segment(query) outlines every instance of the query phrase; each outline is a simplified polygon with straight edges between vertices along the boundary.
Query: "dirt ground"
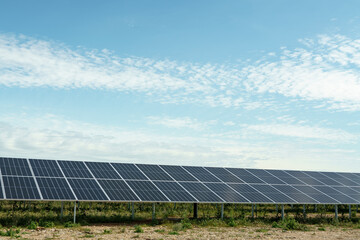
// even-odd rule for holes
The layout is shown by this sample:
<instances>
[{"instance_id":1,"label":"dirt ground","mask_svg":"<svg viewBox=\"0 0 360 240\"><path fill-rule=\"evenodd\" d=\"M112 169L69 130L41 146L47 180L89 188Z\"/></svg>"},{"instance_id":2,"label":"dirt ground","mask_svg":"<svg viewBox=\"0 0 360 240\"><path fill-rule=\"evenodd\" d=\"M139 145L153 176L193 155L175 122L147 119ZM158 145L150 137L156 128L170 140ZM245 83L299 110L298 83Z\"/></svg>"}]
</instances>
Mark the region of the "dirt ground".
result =
<instances>
[{"instance_id":1,"label":"dirt ground","mask_svg":"<svg viewBox=\"0 0 360 240\"><path fill-rule=\"evenodd\" d=\"M73 228L57 228L30 230L26 229L22 229L19 235L24 239L79 239L83 238L92 239L145 239L149 240L158 239L313 239L311 240L324 239L328 240L337 239L344 239L348 240L355 239L360 239L360 229L346 229L339 227L331 227L320 230L315 226L310 227L310 231L285 231L276 228L242 227L205 227L203 228L195 227L186 231L179 231L177 235L171 235L172 229L166 226L142 226L144 233L134 233L134 226L107 226L89 226ZM0 237L0 239L10 239L7 237Z\"/></svg>"}]
</instances>

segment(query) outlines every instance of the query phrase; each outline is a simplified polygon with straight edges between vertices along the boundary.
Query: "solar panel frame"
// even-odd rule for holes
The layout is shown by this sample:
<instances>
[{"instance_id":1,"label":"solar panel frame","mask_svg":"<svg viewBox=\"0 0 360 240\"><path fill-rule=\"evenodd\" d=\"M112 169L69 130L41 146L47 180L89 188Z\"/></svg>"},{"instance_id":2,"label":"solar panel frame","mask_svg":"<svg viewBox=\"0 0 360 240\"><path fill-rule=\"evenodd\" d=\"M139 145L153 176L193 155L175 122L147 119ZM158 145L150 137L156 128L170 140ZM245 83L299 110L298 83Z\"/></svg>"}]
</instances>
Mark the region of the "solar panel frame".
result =
<instances>
[{"instance_id":1,"label":"solar panel frame","mask_svg":"<svg viewBox=\"0 0 360 240\"><path fill-rule=\"evenodd\" d=\"M250 172L252 174L263 181L267 184L287 184L278 178L269 173L265 170L261 169L246 169L246 171Z\"/></svg>"},{"instance_id":2,"label":"solar panel frame","mask_svg":"<svg viewBox=\"0 0 360 240\"><path fill-rule=\"evenodd\" d=\"M244 181L243 181L235 175L228 171L224 168L212 167L204 167L205 171L206 170L219 179L223 182L226 183L244 183Z\"/></svg>"},{"instance_id":3,"label":"solar panel frame","mask_svg":"<svg viewBox=\"0 0 360 240\"><path fill-rule=\"evenodd\" d=\"M172 201L170 202L200 202L190 193L181 185L177 182L173 181L154 181L156 182L152 182Z\"/></svg>"},{"instance_id":4,"label":"solar panel frame","mask_svg":"<svg viewBox=\"0 0 360 240\"><path fill-rule=\"evenodd\" d=\"M5 191L6 199L9 200L42 200L39 190L35 183L34 178L31 176L3 176L3 182Z\"/></svg>"},{"instance_id":5,"label":"solar panel frame","mask_svg":"<svg viewBox=\"0 0 360 240\"><path fill-rule=\"evenodd\" d=\"M77 200L71 188L65 178L58 178L40 177L36 177L42 197L45 200ZM58 197L53 197L56 196Z\"/></svg>"},{"instance_id":6,"label":"solar panel frame","mask_svg":"<svg viewBox=\"0 0 360 240\"><path fill-rule=\"evenodd\" d=\"M93 175L92 175L84 162L85 161L71 161L63 160L59 160L57 161L65 176L67 178L77 178L92 179L93 177Z\"/></svg>"},{"instance_id":7,"label":"solar panel frame","mask_svg":"<svg viewBox=\"0 0 360 240\"><path fill-rule=\"evenodd\" d=\"M178 183L182 186L198 200L199 202L204 203L223 203L225 202L222 198L203 183L201 182L180 182Z\"/></svg>"},{"instance_id":8,"label":"solar panel frame","mask_svg":"<svg viewBox=\"0 0 360 240\"><path fill-rule=\"evenodd\" d=\"M199 182L199 181L183 168L181 166L169 165L159 165L159 167L160 167L166 172L176 181L182 181L195 182Z\"/></svg>"},{"instance_id":9,"label":"solar panel frame","mask_svg":"<svg viewBox=\"0 0 360 240\"><path fill-rule=\"evenodd\" d=\"M182 166L183 168L200 182L222 182L220 179L213 175L209 173L206 169L202 167L188 166Z\"/></svg>"},{"instance_id":10,"label":"solar panel frame","mask_svg":"<svg viewBox=\"0 0 360 240\"><path fill-rule=\"evenodd\" d=\"M149 180L125 180L128 184L142 201L143 202L171 202L169 198L151 181Z\"/></svg>"},{"instance_id":11,"label":"solar panel frame","mask_svg":"<svg viewBox=\"0 0 360 240\"><path fill-rule=\"evenodd\" d=\"M161 181L174 181L174 179L170 177L168 173L167 173L157 165L145 164L135 164L140 170L144 175L146 175L149 180L156 181L156 180Z\"/></svg>"},{"instance_id":12,"label":"solar panel frame","mask_svg":"<svg viewBox=\"0 0 360 240\"><path fill-rule=\"evenodd\" d=\"M110 163L122 178L122 179L127 180L148 180L147 176L144 175L135 164L127 163Z\"/></svg>"},{"instance_id":13,"label":"solar panel frame","mask_svg":"<svg viewBox=\"0 0 360 240\"><path fill-rule=\"evenodd\" d=\"M122 179L118 172L114 170L114 169L110 163L102 162L84 162L88 169L96 179Z\"/></svg>"},{"instance_id":14,"label":"solar panel frame","mask_svg":"<svg viewBox=\"0 0 360 240\"><path fill-rule=\"evenodd\" d=\"M31 173L29 164L27 159L23 158L5 158L1 157L0 160L0 167L2 171L2 175L7 176L33 176L33 174ZM12 161L12 164L9 163Z\"/></svg>"},{"instance_id":15,"label":"solar panel frame","mask_svg":"<svg viewBox=\"0 0 360 240\"><path fill-rule=\"evenodd\" d=\"M30 165L32 169L35 176L38 177L63 177L63 175L59 166L56 161L52 160L34 159L29 159Z\"/></svg>"},{"instance_id":16,"label":"solar panel frame","mask_svg":"<svg viewBox=\"0 0 360 240\"><path fill-rule=\"evenodd\" d=\"M265 182L254 175L246 170L247 169L237 168L225 168L225 169L233 174L243 181L245 183L251 184L252 183L259 183L261 184L265 183Z\"/></svg>"}]
</instances>

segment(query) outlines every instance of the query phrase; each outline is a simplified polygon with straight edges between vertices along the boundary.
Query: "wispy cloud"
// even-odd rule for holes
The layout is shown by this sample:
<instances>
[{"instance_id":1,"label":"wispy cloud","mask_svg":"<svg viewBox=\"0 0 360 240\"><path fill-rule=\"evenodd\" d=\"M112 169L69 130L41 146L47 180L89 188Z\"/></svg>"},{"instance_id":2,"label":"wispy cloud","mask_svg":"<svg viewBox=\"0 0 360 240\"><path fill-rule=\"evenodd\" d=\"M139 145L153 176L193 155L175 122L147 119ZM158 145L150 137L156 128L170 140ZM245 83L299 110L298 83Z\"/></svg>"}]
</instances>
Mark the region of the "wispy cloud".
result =
<instances>
[{"instance_id":1,"label":"wispy cloud","mask_svg":"<svg viewBox=\"0 0 360 240\"><path fill-rule=\"evenodd\" d=\"M354 111L360 110L360 40L337 35L333 36L320 36L315 39L306 39L302 40L304 47L291 50L285 49L279 54L269 54L261 60L240 65L227 65L184 63L167 60L156 60L145 58L133 57L121 58L107 50L96 50L72 49L62 44L30 38L25 36L2 34L0 38L0 84L5 86L30 87L79 88L108 89L125 92L140 92L158 101L166 103L199 103L211 106L242 107L249 110L258 108L271 107L275 108L285 104L282 99L278 100L276 96L284 96L307 101L315 101L314 106L343 110Z\"/></svg>"},{"instance_id":2,"label":"wispy cloud","mask_svg":"<svg viewBox=\"0 0 360 240\"><path fill-rule=\"evenodd\" d=\"M249 125L247 129L258 131L263 133L281 136L293 137L302 138L319 139L333 141L341 142L345 142L356 141L359 137L343 130L318 127L300 125L282 124L262 124L260 125Z\"/></svg>"}]
</instances>

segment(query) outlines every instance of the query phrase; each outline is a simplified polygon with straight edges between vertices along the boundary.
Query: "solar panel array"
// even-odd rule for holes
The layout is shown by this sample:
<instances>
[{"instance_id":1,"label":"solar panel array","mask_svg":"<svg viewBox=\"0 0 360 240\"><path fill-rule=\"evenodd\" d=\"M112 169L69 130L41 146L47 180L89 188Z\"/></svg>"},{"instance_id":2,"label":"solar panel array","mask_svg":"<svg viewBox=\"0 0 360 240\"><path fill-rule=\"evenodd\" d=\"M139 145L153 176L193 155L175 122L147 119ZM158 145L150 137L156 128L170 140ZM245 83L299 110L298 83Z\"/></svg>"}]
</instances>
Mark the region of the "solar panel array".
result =
<instances>
[{"instance_id":1,"label":"solar panel array","mask_svg":"<svg viewBox=\"0 0 360 240\"><path fill-rule=\"evenodd\" d=\"M0 178L1 184L0 199L17 200L93 201L157 202L222 203L272 203L305 204L360 204L360 174L355 173L301 171L271 170L232 168L200 167L140 164L49 160L14 158L0 158Z\"/></svg>"}]
</instances>

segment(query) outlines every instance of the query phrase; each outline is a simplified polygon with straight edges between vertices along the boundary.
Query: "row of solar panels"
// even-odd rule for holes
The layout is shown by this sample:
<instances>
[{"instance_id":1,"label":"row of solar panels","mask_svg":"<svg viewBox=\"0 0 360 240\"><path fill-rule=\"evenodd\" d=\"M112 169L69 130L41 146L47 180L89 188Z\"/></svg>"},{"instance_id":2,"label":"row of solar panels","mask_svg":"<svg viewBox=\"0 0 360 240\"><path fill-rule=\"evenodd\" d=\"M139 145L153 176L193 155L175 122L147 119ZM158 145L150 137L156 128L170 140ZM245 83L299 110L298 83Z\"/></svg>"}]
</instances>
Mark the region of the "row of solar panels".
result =
<instances>
[{"instance_id":1,"label":"row of solar panels","mask_svg":"<svg viewBox=\"0 0 360 240\"><path fill-rule=\"evenodd\" d=\"M1 184L0 199L19 200L41 200L116 201L167 202L265 203L316 204L360 204L360 173L317 172L227 168L157 165L70 161L46 160L11 158L0 158L0 176Z\"/></svg>"}]
</instances>

